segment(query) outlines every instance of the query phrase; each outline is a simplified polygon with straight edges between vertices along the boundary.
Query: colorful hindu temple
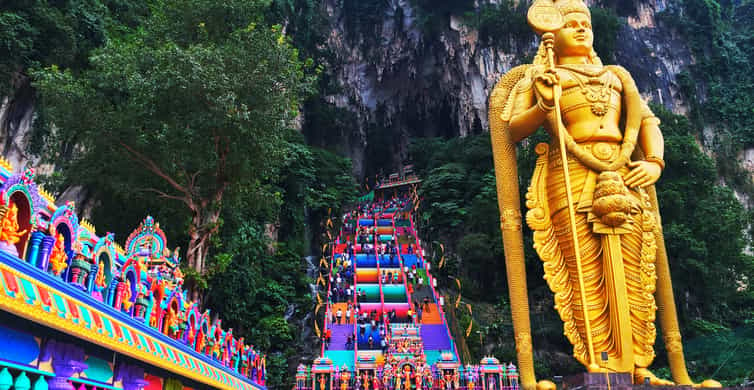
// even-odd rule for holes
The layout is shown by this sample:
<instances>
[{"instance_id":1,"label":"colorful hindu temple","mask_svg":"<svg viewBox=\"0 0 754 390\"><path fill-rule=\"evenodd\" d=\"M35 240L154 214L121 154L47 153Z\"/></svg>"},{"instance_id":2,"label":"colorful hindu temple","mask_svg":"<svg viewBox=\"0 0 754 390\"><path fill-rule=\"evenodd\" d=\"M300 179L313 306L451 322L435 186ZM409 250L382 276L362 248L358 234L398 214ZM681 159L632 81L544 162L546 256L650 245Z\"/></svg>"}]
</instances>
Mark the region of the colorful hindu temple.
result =
<instances>
[{"instance_id":1,"label":"colorful hindu temple","mask_svg":"<svg viewBox=\"0 0 754 390\"><path fill-rule=\"evenodd\" d=\"M462 364L448 326L443 307L444 300L436 290L436 279L432 276L430 261L426 259L414 225L415 204L411 199L412 185L421 181L411 172L410 176L392 176L377 187L375 192L361 198L358 206L343 217L343 227L330 247L330 253L325 258L327 272L321 276L327 297L322 330L321 354L310 366L299 365L296 378L296 390L396 389L474 389L497 390L518 388L518 374L515 366L503 364L493 357L487 357L477 364Z\"/></svg>"},{"instance_id":2,"label":"colorful hindu temple","mask_svg":"<svg viewBox=\"0 0 754 390\"><path fill-rule=\"evenodd\" d=\"M93 225L78 218L73 204L56 205L55 200L35 183L34 170L14 174L9 163L0 160L0 213L2 220L0 231L0 390L45 390L84 390L107 389L140 390L213 388L232 390L265 389L265 357L243 339L235 337L232 329L223 329L220 319L212 320L209 310L200 310L199 305L187 298L179 265L180 256L177 250L169 250L163 229L149 215L120 246L112 233L97 235Z\"/></svg>"}]
</instances>

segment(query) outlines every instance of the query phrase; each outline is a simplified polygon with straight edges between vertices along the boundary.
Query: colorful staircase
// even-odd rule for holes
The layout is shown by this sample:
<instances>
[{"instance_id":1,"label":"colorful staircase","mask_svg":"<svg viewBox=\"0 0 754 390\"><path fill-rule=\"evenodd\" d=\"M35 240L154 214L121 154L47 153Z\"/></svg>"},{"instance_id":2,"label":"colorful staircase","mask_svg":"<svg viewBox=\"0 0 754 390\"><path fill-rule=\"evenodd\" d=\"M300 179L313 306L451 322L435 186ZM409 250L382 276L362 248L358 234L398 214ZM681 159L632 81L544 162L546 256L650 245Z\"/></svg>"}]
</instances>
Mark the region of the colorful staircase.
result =
<instances>
[{"instance_id":1,"label":"colorful staircase","mask_svg":"<svg viewBox=\"0 0 754 390\"><path fill-rule=\"evenodd\" d=\"M429 364L440 361L442 356L457 361L457 354L435 291L431 284L432 276L426 269L412 221L395 218L402 214L393 209L360 216L356 221L356 230L349 232L341 232L340 237L356 237L352 267L352 280L348 281L356 293L365 292L360 298L353 296L351 302L352 306L360 305L362 313L367 312L369 316L363 335L359 323L345 324L345 319L340 323L332 323L332 315L340 309L345 316L347 303L330 303L326 327L331 333L331 339L327 348L323 348L323 356L332 360L333 366L342 368L344 364L348 369L381 366L386 358L383 354L380 330L391 335L386 341L388 350L393 347L393 327L413 329L415 339L421 338L417 348L422 351ZM390 322L390 327L370 326L374 314L378 318L388 318L393 311L396 317ZM344 239L334 246L333 258L348 255ZM420 323L414 323L418 313L408 314L415 309L414 302L424 307ZM409 274L416 268L417 279L410 286ZM345 344L350 334L355 334L355 346ZM390 249L382 254L383 245L393 244L392 257ZM335 273L336 261L332 261L330 270ZM412 244L414 253L408 253L408 244ZM421 288L417 282L420 275L423 281ZM372 343L368 341L371 335Z\"/></svg>"},{"instance_id":2,"label":"colorful staircase","mask_svg":"<svg viewBox=\"0 0 754 390\"><path fill-rule=\"evenodd\" d=\"M365 389L382 390L387 382L390 388L417 388L415 381L422 382L420 389L448 389L448 378L452 378L456 385L478 388L482 377L496 389L517 390L518 385L515 367L502 365L495 358L484 358L479 365L462 364L449 330L441 302L433 283L434 279L423 256L423 249L417 236L411 211L413 207L408 198L361 205L346 217L346 229L342 230L331 247L330 274L335 275L339 272L346 289L350 287L354 293L347 302L333 303L333 287L328 285L326 317L324 328L331 336L329 344L323 345L321 355L308 367L300 365L296 373L297 390ZM366 321L355 319L349 324L332 318L339 309L345 314L349 304L354 308L359 307L359 318L366 314ZM346 342L351 334L355 339L352 346ZM331 375L332 382L327 383L325 375ZM420 317L415 310L422 307Z\"/></svg>"},{"instance_id":3,"label":"colorful staircase","mask_svg":"<svg viewBox=\"0 0 754 390\"><path fill-rule=\"evenodd\" d=\"M429 305L429 310L423 310L422 315L422 325L442 324L442 319L437 305L433 303Z\"/></svg>"},{"instance_id":4,"label":"colorful staircase","mask_svg":"<svg viewBox=\"0 0 754 390\"><path fill-rule=\"evenodd\" d=\"M424 351L435 350L447 352L452 348L452 346L448 332L447 327L443 324L431 325L433 324L423 324L420 329L420 333L424 343Z\"/></svg>"},{"instance_id":5,"label":"colorful staircase","mask_svg":"<svg viewBox=\"0 0 754 390\"><path fill-rule=\"evenodd\" d=\"M331 333L331 340L329 346L329 350L348 350L347 344L347 339L349 335L353 334L354 330L352 323L351 325L330 325Z\"/></svg>"}]
</instances>

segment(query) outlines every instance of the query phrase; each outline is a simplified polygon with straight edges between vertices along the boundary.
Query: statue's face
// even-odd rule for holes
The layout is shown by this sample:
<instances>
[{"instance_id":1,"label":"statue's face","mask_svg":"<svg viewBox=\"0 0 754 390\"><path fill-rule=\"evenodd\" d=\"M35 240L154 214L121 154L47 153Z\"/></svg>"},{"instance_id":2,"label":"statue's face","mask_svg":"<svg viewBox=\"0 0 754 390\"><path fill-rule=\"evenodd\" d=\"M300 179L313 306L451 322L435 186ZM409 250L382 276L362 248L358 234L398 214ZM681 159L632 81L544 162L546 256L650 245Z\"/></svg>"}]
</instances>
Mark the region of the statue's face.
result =
<instances>
[{"instance_id":1,"label":"statue's face","mask_svg":"<svg viewBox=\"0 0 754 390\"><path fill-rule=\"evenodd\" d=\"M591 22L588 16L581 13L568 13L564 19L564 26L559 30L555 34L554 50L558 56L589 56L591 52L593 43L593 35Z\"/></svg>"}]
</instances>

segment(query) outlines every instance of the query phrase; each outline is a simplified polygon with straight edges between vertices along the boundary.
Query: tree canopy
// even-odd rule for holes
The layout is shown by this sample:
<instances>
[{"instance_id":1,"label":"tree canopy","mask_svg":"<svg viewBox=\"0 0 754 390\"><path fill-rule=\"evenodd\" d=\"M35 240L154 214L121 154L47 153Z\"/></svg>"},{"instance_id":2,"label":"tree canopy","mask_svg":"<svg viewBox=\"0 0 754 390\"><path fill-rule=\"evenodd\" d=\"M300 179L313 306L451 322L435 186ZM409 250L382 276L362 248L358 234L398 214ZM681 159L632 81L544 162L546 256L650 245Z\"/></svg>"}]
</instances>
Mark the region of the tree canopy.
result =
<instances>
[{"instance_id":1,"label":"tree canopy","mask_svg":"<svg viewBox=\"0 0 754 390\"><path fill-rule=\"evenodd\" d=\"M127 193L140 192L181 204L188 221L188 266L197 274L203 274L211 237L218 230L223 200L229 192L256 188L273 178L285 161L287 142L284 135L295 117L300 99L310 89L312 78L305 74L305 65L278 26L261 24L262 2L234 1L219 4L208 0L180 1L157 1L142 25L125 35L112 37L105 46L94 51L89 59L91 67L78 73L53 65L34 71L34 85L41 92L48 119L57 129L49 134L51 150L77 149L64 168L89 175L99 185ZM62 156L50 153L48 157L60 161Z\"/></svg>"}]
</instances>

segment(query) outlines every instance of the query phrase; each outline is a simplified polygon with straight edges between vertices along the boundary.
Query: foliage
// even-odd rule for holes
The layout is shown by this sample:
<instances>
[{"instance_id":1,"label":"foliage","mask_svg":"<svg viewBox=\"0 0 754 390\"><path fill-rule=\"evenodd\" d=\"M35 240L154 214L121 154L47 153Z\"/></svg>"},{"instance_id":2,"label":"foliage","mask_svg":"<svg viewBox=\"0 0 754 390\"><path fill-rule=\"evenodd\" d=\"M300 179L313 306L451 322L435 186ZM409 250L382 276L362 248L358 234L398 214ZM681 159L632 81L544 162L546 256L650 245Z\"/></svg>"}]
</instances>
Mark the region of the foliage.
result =
<instances>
[{"instance_id":1,"label":"foliage","mask_svg":"<svg viewBox=\"0 0 754 390\"><path fill-rule=\"evenodd\" d=\"M702 153L693 135L694 131L689 121L684 117L672 114L660 107L653 108L663 122L662 127L666 145L665 161L668 167L657 186L668 254L670 259L675 291L678 297L680 317L687 326L692 319L704 319L729 326L736 326L751 316L751 311L754 306L754 291L749 287L745 287L754 276L754 258L745 254L746 240L744 233L750 220L749 213L740 203L729 188L717 185L715 178L715 164L711 158Z\"/></svg>"},{"instance_id":2,"label":"foliage","mask_svg":"<svg viewBox=\"0 0 754 390\"><path fill-rule=\"evenodd\" d=\"M345 152L349 149L347 143L349 132L358 126L355 113L345 108L341 108L326 102L320 97L327 92L321 90L320 95L307 100L305 104L306 120L303 127L303 132L305 135L308 143L325 148L331 148Z\"/></svg>"},{"instance_id":3,"label":"foliage","mask_svg":"<svg viewBox=\"0 0 754 390\"><path fill-rule=\"evenodd\" d=\"M292 41L304 46L304 52L322 58L326 52L311 48L323 37L319 2L305 0L277 1L232 1L228 2L156 0L134 6L126 0L111 0L104 6L88 2L38 3L36 7L59 7L66 21L84 23L89 19L66 16L79 10L102 11L98 40L79 38L81 60L70 61L61 55L25 62L23 68L34 65L32 76L41 96L34 137L45 147L36 150L60 168L47 180L59 189L81 185L97 203L92 211L94 222L124 237L148 213L161 222L173 245L190 245L197 228L194 210L186 204L193 197L200 205L211 233L204 251L208 255L202 271L186 269L184 274L200 289L206 288L204 303L251 343L268 353L268 383L271 388L290 387L289 360L310 342L292 328L309 310L308 283L303 260L310 234L318 233L317 224L330 212L337 216L341 206L356 197L350 161L328 151L307 146L300 133L288 129L301 103L313 90L313 61L301 61ZM174 201L176 186L193 187L182 201ZM283 28L272 23L286 19L286 32L296 31L295 41L283 33ZM13 31L2 29L10 45ZM34 19L34 29L46 26ZM17 14L37 12L22 8ZM48 36L41 44L55 43ZM49 34L67 40L65 34ZM6 11L0 19L12 16Z\"/></svg>"},{"instance_id":4,"label":"foliage","mask_svg":"<svg viewBox=\"0 0 754 390\"><path fill-rule=\"evenodd\" d=\"M210 279L207 301L210 306L224 317L224 325L234 329L234 334L242 335L257 347L268 354L268 385L271 389L288 387L287 358L296 352L294 347L298 337L293 324L287 320L301 315L300 310L307 311L309 299L301 291L308 291L305 268L300 254L291 250L286 243L273 244L264 236L264 226L252 221L238 219L243 217L243 212L237 212L235 216L226 214L229 227L223 231L224 252L217 254L215 258L222 257L233 258L228 267ZM275 251L270 251L272 245Z\"/></svg>"},{"instance_id":5,"label":"foliage","mask_svg":"<svg viewBox=\"0 0 754 390\"><path fill-rule=\"evenodd\" d=\"M107 9L101 1L93 0L72 3L66 2L54 3L25 0L4 2L3 10L0 14L0 39L3 43L0 47L0 79L6 87L15 72L22 71L31 64L49 64L56 63L71 66L80 65L85 62L89 50L101 44L104 40L105 21L107 14Z\"/></svg>"},{"instance_id":6,"label":"foliage","mask_svg":"<svg viewBox=\"0 0 754 390\"><path fill-rule=\"evenodd\" d=\"M532 37L533 33L527 22L526 17L527 3L523 2L519 2L516 6L513 1L505 1L498 3L487 3L483 4L477 9L465 13L464 17L465 21L469 26L478 30L479 34L479 39L482 44L496 46L505 49L510 49L510 42L517 41L527 40L526 37Z\"/></svg>"},{"instance_id":7,"label":"foliage","mask_svg":"<svg viewBox=\"0 0 754 390\"><path fill-rule=\"evenodd\" d=\"M592 23L595 40L594 41L594 49L603 61L607 63L611 62L614 57L614 53L616 46L618 32L623 24L616 13L611 8L591 7L590 10L592 18Z\"/></svg>"},{"instance_id":8,"label":"foliage","mask_svg":"<svg viewBox=\"0 0 754 390\"><path fill-rule=\"evenodd\" d=\"M265 19L271 24L279 23L285 26L286 33L293 38L293 45L300 50L302 54L308 58L314 58L319 65L323 56L327 56L329 49L322 43L327 39L328 27L327 14L321 0L272 0L265 14Z\"/></svg>"},{"instance_id":9,"label":"foliage","mask_svg":"<svg viewBox=\"0 0 754 390\"><path fill-rule=\"evenodd\" d=\"M148 13L145 3L125 0L40 1L27 0L9 0L4 2L0 13L0 84L5 88L11 87L10 82L15 75L25 73L29 67L49 66L55 64L63 67L76 69L87 68L90 51L104 44L108 33L117 30L123 25L133 25Z\"/></svg>"},{"instance_id":10,"label":"foliage","mask_svg":"<svg viewBox=\"0 0 754 390\"><path fill-rule=\"evenodd\" d=\"M293 382L288 370L296 366L288 364L303 355L305 346L313 343L294 329L312 309L308 286L312 281L307 278L303 254L309 252L307 241L309 234L318 233L318 223L324 220L329 210L338 216L341 207L356 197L356 186L350 174L350 164L348 160L327 151L307 146L299 133L291 131L285 136L288 143L287 152L280 173L258 194L242 192L228 199L222 218L224 222L216 248L213 265L230 260L228 265L209 277L207 303L222 315L231 326L268 352L269 388L288 388ZM304 230L310 225L311 233Z\"/></svg>"},{"instance_id":11,"label":"foliage","mask_svg":"<svg viewBox=\"0 0 754 390\"><path fill-rule=\"evenodd\" d=\"M497 205L489 135L446 140L436 139L417 139L410 145L410 155L420 176L424 178L418 194L422 197L420 229L425 240L443 242L451 253L460 255L463 285L476 285L463 293L479 298L493 299L504 290L503 280L502 245L497 221ZM453 255L448 255L447 259L453 259Z\"/></svg>"},{"instance_id":12,"label":"foliage","mask_svg":"<svg viewBox=\"0 0 754 390\"><path fill-rule=\"evenodd\" d=\"M333 215L333 221L337 224L344 205L354 202L358 194L356 184L350 173L350 160L323 149L304 145L301 134L296 134L296 142L287 157L289 162L281 173L278 185L283 195L279 220L281 225L280 239L297 241L302 246L295 248L301 253L307 253L308 248L303 245L306 235L303 229L307 224L313 227L315 234L324 231L323 224L329 215ZM312 247L319 247L320 242L314 242Z\"/></svg>"},{"instance_id":13,"label":"foliage","mask_svg":"<svg viewBox=\"0 0 754 390\"><path fill-rule=\"evenodd\" d=\"M80 174L85 172L101 189L108 188L122 192L141 192L183 204L182 213L189 219L188 265L201 275L206 269L205 261L211 238L221 223L219 218L226 193L259 186L277 173L288 145L281 136L296 114L300 97L311 83L295 50L277 26L257 26L263 2L234 1L219 3L207 0L179 1L165 0L154 3L151 16L133 33L111 39L106 46L95 51L90 60L93 68L77 74L54 65L34 72L35 86L40 89L48 117L61 130L51 136L48 144L53 151L75 146L79 150L63 168ZM58 155L49 152L50 159L59 159ZM107 182L98 180L108 172Z\"/></svg>"},{"instance_id":14,"label":"foliage","mask_svg":"<svg viewBox=\"0 0 754 390\"><path fill-rule=\"evenodd\" d=\"M436 35L447 29L451 16L461 16L474 8L475 1L470 0L412 0L411 2L416 10L418 22L425 34L429 36Z\"/></svg>"},{"instance_id":15,"label":"foliage","mask_svg":"<svg viewBox=\"0 0 754 390\"><path fill-rule=\"evenodd\" d=\"M704 139L705 146L715 151L718 171L735 188L748 194L754 193L754 187L749 174L739 165L738 158L742 149L754 147L754 98L750 92L754 85L754 72L752 66L754 59L754 11L754 3L749 1L709 0L679 0L659 16L659 20L680 31L688 42L695 59L688 72L679 76L679 83L685 99L691 102L691 115L698 129L710 128L713 135Z\"/></svg>"},{"instance_id":16,"label":"foliage","mask_svg":"<svg viewBox=\"0 0 754 390\"><path fill-rule=\"evenodd\" d=\"M734 329L722 329L704 336L693 339L685 343L686 359L691 372L695 379L700 380L707 378L723 378L723 386L735 386L754 379L754 325L749 325Z\"/></svg>"}]
</instances>

